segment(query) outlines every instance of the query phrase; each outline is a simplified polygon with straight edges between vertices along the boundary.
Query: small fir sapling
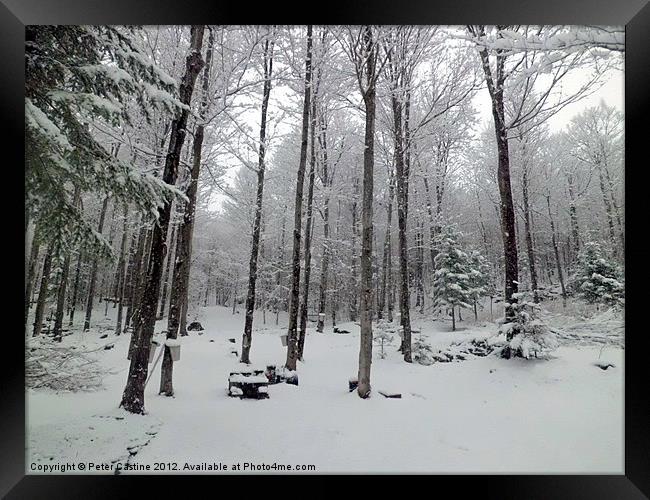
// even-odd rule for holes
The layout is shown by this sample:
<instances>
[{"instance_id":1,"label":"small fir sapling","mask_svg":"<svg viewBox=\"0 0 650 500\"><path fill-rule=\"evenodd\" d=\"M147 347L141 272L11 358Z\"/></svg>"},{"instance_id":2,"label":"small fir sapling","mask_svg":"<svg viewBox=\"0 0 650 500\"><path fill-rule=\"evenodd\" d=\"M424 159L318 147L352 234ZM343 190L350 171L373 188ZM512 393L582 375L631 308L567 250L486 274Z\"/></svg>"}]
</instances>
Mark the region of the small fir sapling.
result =
<instances>
[{"instance_id":1,"label":"small fir sapling","mask_svg":"<svg viewBox=\"0 0 650 500\"><path fill-rule=\"evenodd\" d=\"M621 270L615 263L608 259L600 244L594 241L585 243L578 257L577 269L572 281L572 287L581 298L592 304L604 304L617 307L624 306L624 279Z\"/></svg>"},{"instance_id":2,"label":"small fir sapling","mask_svg":"<svg viewBox=\"0 0 650 500\"><path fill-rule=\"evenodd\" d=\"M480 299L485 296L493 293L493 288L491 272L491 267L484 256L479 251L473 250L470 255L470 270L469 274L470 282L470 293L473 303L475 321L478 320L477 306L480 305Z\"/></svg>"},{"instance_id":3,"label":"small fir sapling","mask_svg":"<svg viewBox=\"0 0 650 500\"><path fill-rule=\"evenodd\" d=\"M512 304L514 315L514 321L503 323L498 333L505 336L507 343L501 351L502 357L508 358L512 357L535 358L546 355L556 349L559 345L556 336L549 328L540 317L540 306L532 301L527 300L522 292L513 296L517 301Z\"/></svg>"},{"instance_id":4,"label":"small fir sapling","mask_svg":"<svg viewBox=\"0 0 650 500\"><path fill-rule=\"evenodd\" d=\"M421 331L415 339L412 346L413 360L418 363L424 365L430 365L434 363L434 353L432 348L429 342L423 337Z\"/></svg>"},{"instance_id":5,"label":"small fir sapling","mask_svg":"<svg viewBox=\"0 0 650 500\"><path fill-rule=\"evenodd\" d=\"M394 337L388 330L391 326L386 320L381 320L377 323L376 328L373 334L373 342L380 346L380 350L378 356L382 359L386 359L386 354L384 346L392 344Z\"/></svg>"},{"instance_id":6,"label":"small fir sapling","mask_svg":"<svg viewBox=\"0 0 650 500\"><path fill-rule=\"evenodd\" d=\"M455 308L469 308L472 301L470 274L470 258L461 248L459 240L462 235L453 224L443 227L437 239L438 253L434 260L436 268L433 285L434 308L441 309L450 308L452 319L452 331L455 331Z\"/></svg>"}]
</instances>

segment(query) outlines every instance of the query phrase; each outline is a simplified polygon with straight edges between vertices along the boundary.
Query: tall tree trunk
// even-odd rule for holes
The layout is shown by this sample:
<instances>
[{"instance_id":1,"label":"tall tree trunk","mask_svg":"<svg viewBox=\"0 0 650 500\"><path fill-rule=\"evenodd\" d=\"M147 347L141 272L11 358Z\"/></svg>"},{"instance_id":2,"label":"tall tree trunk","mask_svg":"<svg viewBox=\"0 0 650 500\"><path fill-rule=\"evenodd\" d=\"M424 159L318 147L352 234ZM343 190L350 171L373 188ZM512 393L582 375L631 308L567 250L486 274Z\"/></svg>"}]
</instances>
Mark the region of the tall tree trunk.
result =
<instances>
[{"instance_id":1,"label":"tall tree trunk","mask_svg":"<svg viewBox=\"0 0 650 500\"><path fill-rule=\"evenodd\" d=\"M265 169L266 135L267 108L270 96L273 59L273 41L266 39L264 46L264 81L259 138L256 202L249 267L249 277L245 316L245 323L242 341L242 352L240 362L250 364L250 350L252 342L252 330L254 314L254 307L256 296L256 285L258 270L258 257L259 253Z\"/></svg>"},{"instance_id":2,"label":"tall tree trunk","mask_svg":"<svg viewBox=\"0 0 650 500\"><path fill-rule=\"evenodd\" d=\"M332 326L335 327L336 325L337 314L339 306L339 293L338 286L339 282L337 273L333 273L333 285L332 308ZM337 201L337 216L335 224L335 240L339 242L340 229L341 207L341 201L339 198ZM338 250L335 254L338 255Z\"/></svg>"},{"instance_id":3,"label":"tall tree trunk","mask_svg":"<svg viewBox=\"0 0 650 500\"><path fill-rule=\"evenodd\" d=\"M77 260L77 266L76 264L75 274L70 302L69 322L68 325L72 326L74 322L74 318L78 299L80 283L82 262L83 262L83 256L80 250Z\"/></svg>"},{"instance_id":4,"label":"tall tree trunk","mask_svg":"<svg viewBox=\"0 0 650 500\"><path fill-rule=\"evenodd\" d=\"M618 247L614 223L614 218L611 198L609 193L605 184L605 176L604 172L605 168L601 159L597 163L597 168L599 176L599 182L606 214L610 240L614 254L618 254L617 247Z\"/></svg>"},{"instance_id":5,"label":"tall tree trunk","mask_svg":"<svg viewBox=\"0 0 650 500\"><path fill-rule=\"evenodd\" d=\"M360 343L358 381L358 395L362 398L368 398L371 390L370 377L372 358L372 297L373 293L372 274L372 238L373 234L372 219L374 152L375 115L375 84L376 80L374 55L376 50L372 32L370 26L364 26L365 60L367 83L367 87L363 95L365 107L365 131L363 165L362 224L361 256L360 261L361 270L360 331Z\"/></svg>"},{"instance_id":6,"label":"tall tree trunk","mask_svg":"<svg viewBox=\"0 0 650 500\"><path fill-rule=\"evenodd\" d=\"M210 68L213 53L214 37L212 29L209 29L208 45L202 83L202 100L200 104L199 123L195 131L192 149L192 166L189 182L186 193L188 200L178 232L178 240L174 265L166 339L176 339L180 330L182 337L187 335L186 326L189 278L192 252L192 241L195 213L197 187L201 163L205 124L204 123L208 99ZM161 377L159 394L167 396L173 396L173 363L170 348L165 344L161 372Z\"/></svg>"},{"instance_id":7,"label":"tall tree trunk","mask_svg":"<svg viewBox=\"0 0 650 500\"><path fill-rule=\"evenodd\" d=\"M118 264L118 274L117 291L115 298L117 304L117 315L115 335L120 335L122 332L123 308L123 304L125 293L126 269L126 243L128 236L128 206L125 202L123 211L124 217L121 242L120 247L120 256Z\"/></svg>"},{"instance_id":8,"label":"tall tree trunk","mask_svg":"<svg viewBox=\"0 0 650 500\"><path fill-rule=\"evenodd\" d=\"M356 251L357 247L358 227L357 203L358 197L358 178L355 177L354 182L354 188L353 199L351 208L352 222L352 237L351 246L352 250L351 257L351 267L349 293L349 318L351 322L356 322L358 318L358 304L357 300L358 296L358 278L357 255Z\"/></svg>"},{"instance_id":9,"label":"tall tree trunk","mask_svg":"<svg viewBox=\"0 0 650 500\"><path fill-rule=\"evenodd\" d=\"M390 292L391 270L391 257L392 249L391 240L392 222L393 202L395 187L395 178L393 169L390 167L389 176L389 185L387 211L387 219L383 252L382 265L382 280L380 294L378 304L378 318L383 319L383 313L388 303L387 296ZM392 323L392 314L389 319Z\"/></svg>"},{"instance_id":10,"label":"tall tree trunk","mask_svg":"<svg viewBox=\"0 0 650 500\"><path fill-rule=\"evenodd\" d=\"M53 248L47 247L42 269L41 280L37 303L35 313L32 336L38 336L41 332L45 307L49 283L53 253Z\"/></svg>"},{"instance_id":11,"label":"tall tree trunk","mask_svg":"<svg viewBox=\"0 0 650 500\"><path fill-rule=\"evenodd\" d=\"M148 280L143 298L138 322L135 326L134 336L136 340L135 348L133 352L127 381L120 406L132 413L144 414L144 387L148 372L148 361L154 329L157 304L159 295L163 261L166 248L166 238L171 212L171 200L167 200L158 210L158 223L154 228ZM163 180L166 184L175 185L177 177L181 152L185 138L190 103L196 79L204 64L201 55L204 26L192 25L191 30L191 48L186 60L186 68L180 88L180 101L188 107L179 112L172 122L168 152L166 157Z\"/></svg>"},{"instance_id":12,"label":"tall tree trunk","mask_svg":"<svg viewBox=\"0 0 650 500\"><path fill-rule=\"evenodd\" d=\"M61 273L58 291L57 294L57 305L55 315L55 322L53 331L54 339L60 342L62 341L62 330L65 311L65 302L71 256L69 252L66 252ZM73 198L73 203L76 207L79 202L81 193L80 189L76 186Z\"/></svg>"},{"instance_id":13,"label":"tall tree trunk","mask_svg":"<svg viewBox=\"0 0 650 500\"><path fill-rule=\"evenodd\" d=\"M527 164L524 165L522 180L522 194L524 213L524 224L526 245L529 269L530 272L531 288L533 295L533 301L538 304L539 300L538 289L538 280L535 261L535 256L532 237L531 218L530 214L528 177Z\"/></svg>"},{"instance_id":14,"label":"tall tree trunk","mask_svg":"<svg viewBox=\"0 0 650 500\"><path fill-rule=\"evenodd\" d=\"M28 320L29 310L32 299L32 293L34 285L34 277L39 254L40 244L37 238L32 238L29 260L28 274L26 283L25 296L25 321L24 323L26 331Z\"/></svg>"},{"instance_id":15,"label":"tall tree trunk","mask_svg":"<svg viewBox=\"0 0 650 500\"><path fill-rule=\"evenodd\" d=\"M550 195L546 194L546 198L551 232L552 242L556 263L558 275L558 279L560 283L563 300L563 306L566 306L566 292L565 285L561 263L559 253L558 245L556 239L555 224L552 216L550 199Z\"/></svg>"},{"instance_id":16,"label":"tall tree trunk","mask_svg":"<svg viewBox=\"0 0 650 500\"><path fill-rule=\"evenodd\" d=\"M125 316L125 331L131 325L134 314L134 310L136 305L136 296L138 292L138 278L140 274L140 268L142 265L142 256L146 231L145 224L145 216L142 214L139 221L139 230L133 235L134 239L130 246L130 264L128 272L128 285L127 290L128 304Z\"/></svg>"},{"instance_id":17,"label":"tall tree trunk","mask_svg":"<svg viewBox=\"0 0 650 500\"><path fill-rule=\"evenodd\" d=\"M574 180L573 176L570 172L567 176L567 183L569 199L569 214L572 238L574 259L577 256L580 250L580 242L579 229L576 204Z\"/></svg>"},{"instance_id":18,"label":"tall tree trunk","mask_svg":"<svg viewBox=\"0 0 650 500\"><path fill-rule=\"evenodd\" d=\"M86 306L86 310L83 330L85 331L89 330L93 306L95 292L95 288L99 258L95 256L92 263ZM104 200L101 211L98 227L98 234L102 234L109 199L108 195Z\"/></svg>"},{"instance_id":19,"label":"tall tree trunk","mask_svg":"<svg viewBox=\"0 0 650 500\"><path fill-rule=\"evenodd\" d=\"M400 348L406 362L411 362L411 334L410 311L410 299L408 265L407 219L408 215L408 171L404 161L402 130L402 103L398 93L397 82L393 82L394 86L391 93L391 102L392 106L395 150L395 158L397 190L398 235L400 278L400 322L402 329L402 340Z\"/></svg>"},{"instance_id":20,"label":"tall tree trunk","mask_svg":"<svg viewBox=\"0 0 650 500\"><path fill-rule=\"evenodd\" d=\"M498 52L496 58L496 72L493 77L486 48L482 49L480 54L488 88L492 103L492 112L495 125L495 132L498 155L498 162L497 175L500 197L500 219L504 250L505 284L505 317L507 322L514 322L514 308L510 305L517 302L515 295L518 290L518 259L515 226L515 215L510 176L509 149L505 116L504 97L505 73L505 62L506 56ZM508 336L508 340L517 335L518 331L514 328Z\"/></svg>"},{"instance_id":21,"label":"tall tree trunk","mask_svg":"<svg viewBox=\"0 0 650 500\"><path fill-rule=\"evenodd\" d=\"M323 251L321 263L321 268L319 288L319 299L317 332L321 333L324 331L325 315L327 293L328 281L328 274L331 245L329 230L329 203L330 199L332 182L329 175L325 137L326 129L324 124L321 133L322 138L321 147L323 150L322 158L323 164L324 197L323 220Z\"/></svg>"},{"instance_id":22,"label":"tall tree trunk","mask_svg":"<svg viewBox=\"0 0 650 500\"><path fill-rule=\"evenodd\" d=\"M302 216L302 201L307 154L309 123L309 116L311 96L312 25L307 26L307 49L302 124L300 160L298 169L294 213L293 247L292 258L292 282L289 309L288 341L287 356L285 366L290 370L295 370L298 357L298 338L297 334L300 280L300 263Z\"/></svg>"},{"instance_id":23,"label":"tall tree trunk","mask_svg":"<svg viewBox=\"0 0 650 500\"><path fill-rule=\"evenodd\" d=\"M311 265L311 243L313 227L313 200L316 160L315 147L316 107L316 100L318 85L320 78L320 73L318 71L311 103L310 164L307 207L307 217L305 229L304 252L305 267L304 274L303 295L300 308L300 322L298 344L298 358L303 360L304 345L307 325L308 305Z\"/></svg>"},{"instance_id":24,"label":"tall tree trunk","mask_svg":"<svg viewBox=\"0 0 650 500\"><path fill-rule=\"evenodd\" d=\"M161 320L164 318L168 296L168 291L169 285L173 278L171 273L176 254L177 240L176 234L177 224L171 222L171 234L169 238L169 250L166 256L167 263L163 280L163 286L161 294L160 307L158 315L158 319Z\"/></svg>"}]
</instances>

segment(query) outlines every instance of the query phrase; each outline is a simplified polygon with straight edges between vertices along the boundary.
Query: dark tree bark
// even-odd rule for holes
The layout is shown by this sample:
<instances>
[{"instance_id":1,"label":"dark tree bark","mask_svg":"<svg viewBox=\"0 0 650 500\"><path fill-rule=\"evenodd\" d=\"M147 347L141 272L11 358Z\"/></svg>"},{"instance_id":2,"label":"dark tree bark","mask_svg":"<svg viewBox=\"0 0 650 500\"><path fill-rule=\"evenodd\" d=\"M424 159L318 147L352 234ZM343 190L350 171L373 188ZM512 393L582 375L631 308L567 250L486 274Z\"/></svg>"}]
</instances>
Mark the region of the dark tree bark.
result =
<instances>
[{"instance_id":1,"label":"dark tree bark","mask_svg":"<svg viewBox=\"0 0 650 500\"><path fill-rule=\"evenodd\" d=\"M83 262L83 256L80 250L78 257L77 262L70 301L70 306L69 321L68 325L72 326L74 322L74 318L78 299L80 283L82 262Z\"/></svg>"},{"instance_id":2,"label":"dark tree bark","mask_svg":"<svg viewBox=\"0 0 650 500\"><path fill-rule=\"evenodd\" d=\"M567 183L569 199L569 215L572 237L574 258L577 257L580 250L580 235L577 213L574 179L572 173L567 173Z\"/></svg>"},{"instance_id":3,"label":"dark tree bark","mask_svg":"<svg viewBox=\"0 0 650 500\"><path fill-rule=\"evenodd\" d=\"M330 258L331 248L329 221L329 206L333 177L328 170L327 143L327 129L325 119L321 115L321 127L319 139L319 143L322 154L322 180L324 193L323 208L323 251L321 263L321 268L319 288L319 305L318 310L319 314L317 326L317 332L322 333L324 329L327 294L329 262Z\"/></svg>"},{"instance_id":4,"label":"dark tree bark","mask_svg":"<svg viewBox=\"0 0 650 500\"><path fill-rule=\"evenodd\" d=\"M529 193L528 166L526 160L524 162L522 180L522 192L524 223L526 246L531 285L531 289L533 294L533 300L535 303L539 303L538 286L538 279L535 260L535 255L532 236L532 225L530 212Z\"/></svg>"},{"instance_id":5,"label":"dark tree bark","mask_svg":"<svg viewBox=\"0 0 650 500\"><path fill-rule=\"evenodd\" d=\"M297 336L300 281L300 266L302 215L302 201L307 155L310 104L311 100L312 31L312 25L307 26L307 48L302 125L300 161L297 176L294 217L292 264L292 282L289 307L289 315L287 356L285 366L290 370L295 370L298 357L298 334Z\"/></svg>"},{"instance_id":6,"label":"dark tree bark","mask_svg":"<svg viewBox=\"0 0 650 500\"><path fill-rule=\"evenodd\" d=\"M348 292L349 300L349 318L351 322L356 322L358 318L358 276L357 253L358 227L358 210L357 206L358 192L358 178L355 177L353 184L354 184L353 198L351 208L352 221L351 262L351 266L350 283Z\"/></svg>"},{"instance_id":7,"label":"dark tree bark","mask_svg":"<svg viewBox=\"0 0 650 500\"><path fill-rule=\"evenodd\" d=\"M339 307L339 293L338 286L339 282L338 278L337 273L333 273L333 284L332 307L332 326L335 327L336 325L337 314ZM339 241L340 229L341 207L341 201L339 198L337 201L337 216L335 224L335 238L338 243Z\"/></svg>"},{"instance_id":8,"label":"dark tree bark","mask_svg":"<svg viewBox=\"0 0 650 500\"><path fill-rule=\"evenodd\" d=\"M599 182L606 214L610 240L614 254L617 254L617 240L614 222L614 217L613 213L612 200L605 184L605 167L602 160L598 160L596 163L596 167L599 175Z\"/></svg>"},{"instance_id":9,"label":"dark tree bark","mask_svg":"<svg viewBox=\"0 0 650 500\"><path fill-rule=\"evenodd\" d=\"M118 275L117 292L115 296L115 299L118 304L115 335L120 335L122 332L122 326L125 290L126 272L126 242L128 238L128 205L124 204L123 212L124 216L120 249L120 256L118 264Z\"/></svg>"},{"instance_id":10,"label":"dark tree bark","mask_svg":"<svg viewBox=\"0 0 650 500\"><path fill-rule=\"evenodd\" d=\"M165 274L163 280L163 286L161 294L161 300L158 318L160 320L164 318L168 296L168 290L170 281L173 279L172 272L172 268L176 253L177 241L176 232L177 224L171 222L171 234L169 238L169 251L166 257L167 262L166 265Z\"/></svg>"},{"instance_id":11,"label":"dark tree bark","mask_svg":"<svg viewBox=\"0 0 650 500\"><path fill-rule=\"evenodd\" d=\"M135 345L131 358L129 373L120 406L131 413L144 414L144 388L148 372L148 360L154 331L156 311L160 288L163 262L166 246L165 238L167 234L171 210L171 200L167 200L158 210L158 223L154 228L148 279L141 306L142 309L134 331ZM171 186L176 184L181 152L185 138L190 103L196 79L204 64L201 55L204 26L194 24L191 28L191 46L186 61L186 67L180 88L180 101L188 107L180 110L172 122L168 153L165 162L163 181Z\"/></svg>"},{"instance_id":12,"label":"dark tree bark","mask_svg":"<svg viewBox=\"0 0 650 500\"><path fill-rule=\"evenodd\" d=\"M307 218L305 228L304 253L303 251L305 266L304 272L303 295L300 308L300 322L298 344L298 358L303 360L304 345L306 333L311 266L311 242L313 227L313 200L316 160L315 149L316 104L316 99L319 77L317 76L315 87L312 98L311 109L310 165L307 206Z\"/></svg>"},{"instance_id":13,"label":"dark tree bark","mask_svg":"<svg viewBox=\"0 0 650 500\"><path fill-rule=\"evenodd\" d=\"M67 252L64 258L57 294L57 302L55 316L55 321L53 331L54 339L60 342L62 341L62 334L63 322L65 311L65 303L71 255ZM79 187L75 189L73 204L76 206L78 204L80 197L80 192Z\"/></svg>"},{"instance_id":14,"label":"dark tree bark","mask_svg":"<svg viewBox=\"0 0 650 500\"><path fill-rule=\"evenodd\" d=\"M256 201L249 268L249 278L246 305L246 313L244 329L242 340L242 352L240 362L250 364L250 350L252 342L252 331L254 315L254 308L256 297L256 285L258 274L258 257L260 244L261 222L263 207L263 198L265 171L266 129L268 103L270 98L273 63L273 40L266 39L264 46L263 62L264 66L264 80L259 139Z\"/></svg>"},{"instance_id":15,"label":"dark tree bark","mask_svg":"<svg viewBox=\"0 0 650 500\"><path fill-rule=\"evenodd\" d=\"M371 391L370 377L372 358L372 308L373 294L372 271L372 248L373 236L372 217L374 153L375 115L375 87L376 83L375 62L376 46L370 26L365 26L363 35L366 82L366 89L362 91L365 108L365 131L363 165L362 221L362 239L360 265L361 269L360 332L360 346L357 394L362 398L367 398Z\"/></svg>"},{"instance_id":16,"label":"dark tree bark","mask_svg":"<svg viewBox=\"0 0 650 500\"><path fill-rule=\"evenodd\" d=\"M34 236L32 240L29 261L28 273L25 292L25 329L26 331L28 320L29 310L32 300L32 293L34 285L34 278L40 247L40 243L36 237Z\"/></svg>"},{"instance_id":17,"label":"dark tree bark","mask_svg":"<svg viewBox=\"0 0 650 500\"><path fill-rule=\"evenodd\" d=\"M132 320L136 303L136 296L138 292L138 278L140 274L140 268L142 264L142 256L146 231L145 226L145 217L141 214L139 224L139 229L137 232L137 239L135 231L133 236L134 238L130 246L130 263L128 275L127 300L128 305L125 316L125 331L132 324Z\"/></svg>"},{"instance_id":18,"label":"dark tree bark","mask_svg":"<svg viewBox=\"0 0 650 500\"><path fill-rule=\"evenodd\" d=\"M411 362L411 336L409 279L408 264L407 222L408 216L408 179L409 173L404 161L402 113L402 103L398 88L399 82L395 74L392 84L391 99L393 118L397 191L398 237L400 276L400 322L402 329L402 340L400 348L406 362Z\"/></svg>"},{"instance_id":19,"label":"dark tree bark","mask_svg":"<svg viewBox=\"0 0 650 500\"><path fill-rule=\"evenodd\" d=\"M90 328L90 324L94 299L98 264L99 264L99 259L96 255L93 259L90 275L90 279L86 304L86 310L83 330L86 331ZM109 199L108 195L104 200L101 211L98 227L98 233L102 234Z\"/></svg>"},{"instance_id":20,"label":"dark tree bark","mask_svg":"<svg viewBox=\"0 0 650 500\"><path fill-rule=\"evenodd\" d=\"M514 318L514 311L510 304L516 303L515 295L518 290L518 258L515 225L515 215L510 175L509 149L505 116L504 98L505 70L505 61L506 57L501 50L497 50L496 61L496 71L493 76L490 66L487 50L482 48L479 52L492 104L492 111L495 127L495 132L498 155L498 162L497 175L500 197L500 218L504 252L505 282L505 313L506 321L512 322ZM518 332L514 330L510 333L508 341L515 336Z\"/></svg>"},{"instance_id":21,"label":"dark tree bark","mask_svg":"<svg viewBox=\"0 0 650 500\"><path fill-rule=\"evenodd\" d=\"M383 314L386 308L387 304L390 304L390 299L387 300L387 295L389 295L391 290L392 274L392 243L391 239L392 225L393 201L395 188L395 176L392 166L389 170L389 183L387 213L387 219L384 243L382 265L382 276L381 287L378 304L378 318L383 320ZM388 306L389 311L388 318L391 323L393 321L392 314L392 308Z\"/></svg>"},{"instance_id":22,"label":"dark tree bark","mask_svg":"<svg viewBox=\"0 0 650 500\"><path fill-rule=\"evenodd\" d=\"M33 327L33 332L32 336L38 336L41 332L49 282L53 255L53 249L48 247L45 256L42 269L41 280L37 303L35 313L35 317Z\"/></svg>"},{"instance_id":23,"label":"dark tree bark","mask_svg":"<svg viewBox=\"0 0 650 500\"><path fill-rule=\"evenodd\" d=\"M213 53L214 35L211 28L209 34L205 66L203 70L202 89L202 97L199 113L199 123L195 131L192 149L192 167L188 186L185 194L188 198L178 232L178 239L174 264L166 339L176 339L180 330L181 337L187 335L186 326L189 278L192 252L192 242L198 181L201 163L205 124L204 123L208 100L210 69ZM167 396L173 396L173 361L169 347L165 345L161 371L161 377L159 394Z\"/></svg>"},{"instance_id":24,"label":"dark tree bark","mask_svg":"<svg viewBox=\"0 0 650 500\"><path fill-rule=\"evenodd\" d=\"M566 306L566 291L562 268L560 259L558 246L556 236L554 220L552 215L551 208L550 196L548 193L546 197L550 226L553 247L556 263L558 275L558 279L560 283L563 300L563 306Z\"/></svg>"}]
</instances>

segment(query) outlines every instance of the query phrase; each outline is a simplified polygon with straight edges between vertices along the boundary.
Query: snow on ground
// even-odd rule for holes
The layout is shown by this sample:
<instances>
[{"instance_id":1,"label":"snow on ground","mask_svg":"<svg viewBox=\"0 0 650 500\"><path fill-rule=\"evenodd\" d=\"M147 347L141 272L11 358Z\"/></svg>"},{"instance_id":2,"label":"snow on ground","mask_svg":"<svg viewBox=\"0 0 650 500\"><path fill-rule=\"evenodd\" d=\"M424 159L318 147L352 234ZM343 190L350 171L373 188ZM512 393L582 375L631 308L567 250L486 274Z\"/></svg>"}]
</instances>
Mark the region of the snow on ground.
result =
<instances>
[{"instance_id":1,"label":"snow on ground","mask_svg":"<svg viewBox=\"0 0 650 500\"><path fill-rule=\"evenodd\" d=\"M59 393L42 389L27 391L28 437L27 473L42 473L45 465L84 462L146 465L165 464L163 472L175 467L178 472L198 473L196 469L183 470L186 464L205 469L205 464L241 465L241 472L278 472L245 468L243 464L315 465L315 472L577 473L615 474L623 472L623 350L616 344L579 345L568 341L548 360L503 360L492 356L426 366L404 363L396 351L397 340L385 347L387 358L380 359L376 345L372 371L373 396L367 401L348 391L348 379L357 373L359 329L354 323L339 324L350 334L333 334L330 326L323 335L310 328L305 345L305 362L298 365L299 386L283 384L269 386L269 400L243 400L227 397L228 372L241 367L227 338L234 338L239 351L244 317L224 307L208 307L198 312L205 331L182 339L181 359L174 367L175 398L159 397L160 362L146 389L146 416L132 415L118 408L128 371L126 356L130 335L100 339L97 330L82 334L78 332L64 338L64 343L78 343L88 349L114 341L114 348L95 352L106 373L104 388L93 392ZM276 328L274 315L268 314L266 326L257 315L251 355L254 369L284 362L286 353L279 336L286 332L286 315ZM494 324L460 323L461 331L451 333L448 323L415 317L414 327L438 349L455 342L488 335L497 330ZM95 311L99 329L112 326L113 309L105 320L103 306ZM73 470L68 473L114 473L114 466L105 470ZM386 399L379 391L401 392L402 399ZM615 365L604 371L593 364L599 359ZM156 331L164 329L164 323L159 321Z\"/></svg>"}]
</instances>

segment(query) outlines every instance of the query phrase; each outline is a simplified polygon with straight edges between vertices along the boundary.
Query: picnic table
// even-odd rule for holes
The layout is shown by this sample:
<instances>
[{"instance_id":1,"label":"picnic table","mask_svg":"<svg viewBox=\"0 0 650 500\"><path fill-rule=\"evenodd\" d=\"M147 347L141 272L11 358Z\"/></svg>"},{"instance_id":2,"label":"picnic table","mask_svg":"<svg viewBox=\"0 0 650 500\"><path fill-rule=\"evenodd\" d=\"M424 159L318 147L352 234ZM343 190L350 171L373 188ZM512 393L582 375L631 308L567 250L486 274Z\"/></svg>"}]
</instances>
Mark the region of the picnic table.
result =
<instances>
[{"instance_id":1,"label":"picnic table","mask_svg":"<svg viewBox=\"0 0 650 500\"><path fill-rule=\"evenodd\" d=\"M241 399L263 399L269 397L268 390L269 381L263 370L243 370L235 372L230 372L229 378L228 395L232 397L238 397Z\"/></svg>"}]
</instances>

